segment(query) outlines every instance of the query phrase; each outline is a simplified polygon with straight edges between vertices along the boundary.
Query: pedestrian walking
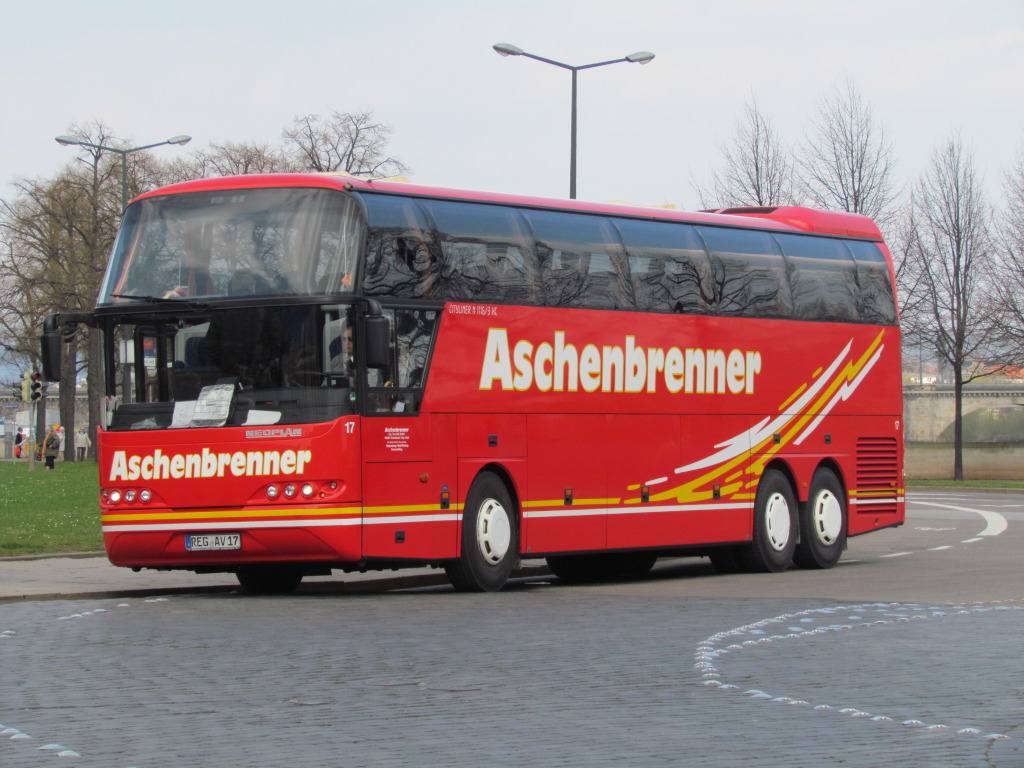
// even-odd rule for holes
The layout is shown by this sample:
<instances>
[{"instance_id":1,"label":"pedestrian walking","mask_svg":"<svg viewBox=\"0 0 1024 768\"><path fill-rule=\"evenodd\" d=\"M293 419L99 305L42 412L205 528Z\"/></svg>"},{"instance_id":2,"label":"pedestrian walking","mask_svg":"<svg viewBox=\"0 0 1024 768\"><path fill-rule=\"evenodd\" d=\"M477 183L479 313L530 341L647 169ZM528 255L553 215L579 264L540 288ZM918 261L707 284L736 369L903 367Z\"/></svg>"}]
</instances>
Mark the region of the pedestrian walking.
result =
<instances>
[{"instance_id":1,"label":"pedestrian walking","mask_svg":"<svg viewBox=\"0 0 1024 768\"><path fill-rule=\"evenodd\" d=\"M76 461L84 461L91 443L90 439L88 435L87 427L83 426L76 433L74 439L74 444L76 452Z\"/></svg>"},{"instance_id":2,"label":"pedestrian walking","mask_svg":"<svg viewBox=\"0 0 1024 768\"><path fill-rule=\"evenodd\" d=\"M45 460L46 469L50 470L54 469L56 459L60 451L61 439L59 434L54 426L51 426L48 431L43 443L43 453Z\"/></svg>"},{"instance_id":3,"label":"pedestrian walking","mask_svg":"<svg viewBox=\"0 0 1024 768\"><path fill-rule=\"evenodd\" d=\"M14 449L14 454L15 458L20 458L22 454L22 444L25 440L25 436L21 428L18 428L15 438Z\"/></svg>"}]
</instances>

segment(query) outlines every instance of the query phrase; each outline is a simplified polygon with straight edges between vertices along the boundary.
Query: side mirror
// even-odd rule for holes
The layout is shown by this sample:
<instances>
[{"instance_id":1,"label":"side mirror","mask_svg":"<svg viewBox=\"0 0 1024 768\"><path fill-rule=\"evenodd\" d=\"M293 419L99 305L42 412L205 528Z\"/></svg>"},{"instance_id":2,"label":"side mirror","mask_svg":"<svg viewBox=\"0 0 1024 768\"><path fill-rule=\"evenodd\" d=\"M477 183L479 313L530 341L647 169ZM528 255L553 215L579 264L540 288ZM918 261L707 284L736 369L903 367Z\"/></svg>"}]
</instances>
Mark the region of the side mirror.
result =
<instances>
[{"instance_id":1,"label":"side mirror","mask_svg":"<svg viewBox=\"0 0 1024 768\"><path fill-rule=\"evenodd\" d=\"M389 319L383 315L367 316L365 325L366 345L366 358L367 366L372 369L378 369L387 368L390 364L390 343L391 331Z\"/></svg>"},{"instance_id":2,"label":"side mirror","mask_svg":"<svg viewBox=\"0 0 1024 768\"><path fill-rule=\"evenodd\" d=\"M51 313L44 318L43 331L41 338L41 352L42 376L45 381L56 382L60 381L61 359L61 348L62 340L59 325L59 314Z\"/></svg>"}]
</instances>

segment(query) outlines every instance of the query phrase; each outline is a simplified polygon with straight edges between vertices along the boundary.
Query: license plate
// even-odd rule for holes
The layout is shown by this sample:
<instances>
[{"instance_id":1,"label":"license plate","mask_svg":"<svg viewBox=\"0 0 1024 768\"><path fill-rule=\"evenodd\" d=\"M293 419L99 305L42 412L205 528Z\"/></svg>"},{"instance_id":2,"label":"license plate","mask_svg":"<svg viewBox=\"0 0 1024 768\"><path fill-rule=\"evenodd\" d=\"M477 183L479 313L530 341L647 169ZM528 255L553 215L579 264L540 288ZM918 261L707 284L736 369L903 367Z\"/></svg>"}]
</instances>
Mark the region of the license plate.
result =
<instances>
[{"instance_id":1,"label":"license plate","mask_svg":"<svg viewBox=\"0 0 1024 768\"><path fill-rule=\"evenodd\" d=\"M185 536L185 546L188 551L240 550L241 548L240 533L221 533L219 534L190 534Z\"/></svg>"}]
</instances>

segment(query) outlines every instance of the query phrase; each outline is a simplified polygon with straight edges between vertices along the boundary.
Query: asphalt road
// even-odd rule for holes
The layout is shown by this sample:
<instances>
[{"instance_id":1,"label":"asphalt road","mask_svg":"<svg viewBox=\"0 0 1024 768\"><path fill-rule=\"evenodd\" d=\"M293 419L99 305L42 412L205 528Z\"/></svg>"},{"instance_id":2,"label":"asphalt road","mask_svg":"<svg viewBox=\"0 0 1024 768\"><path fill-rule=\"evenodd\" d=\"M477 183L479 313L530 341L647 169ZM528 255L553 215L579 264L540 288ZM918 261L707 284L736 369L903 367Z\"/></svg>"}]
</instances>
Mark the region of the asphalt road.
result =
<instances>
[{"instance_id":1,"label":"asphalt road","mask_svg":"<svg viewBox=\"0 0 1024 768\"><path fill-rule=\"evenodd\" d=\"M840 565L831 571L719 576L702 560L665 560L644 580L592 586L565 586L543 574L516 580L501 594L458 595L446 587L370 580L363 585L317 580L290 598L251 598L227 591L0 603L0 766L122 766L654 766L1024 766L1024 674L1020 651L1024 617L1024 494L913 493L906 526L854 539Z\"/></svg>"}]
</instances>

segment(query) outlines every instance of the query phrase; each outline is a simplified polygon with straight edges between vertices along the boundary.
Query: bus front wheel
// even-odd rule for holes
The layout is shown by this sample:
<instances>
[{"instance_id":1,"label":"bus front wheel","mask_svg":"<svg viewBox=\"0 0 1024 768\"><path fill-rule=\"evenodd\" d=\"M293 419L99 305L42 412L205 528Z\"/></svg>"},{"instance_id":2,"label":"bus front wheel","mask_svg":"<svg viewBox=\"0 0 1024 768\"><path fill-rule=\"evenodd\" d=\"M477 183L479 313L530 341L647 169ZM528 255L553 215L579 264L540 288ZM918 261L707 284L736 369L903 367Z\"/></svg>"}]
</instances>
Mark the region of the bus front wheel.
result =
<instances>
[{"instance_id":1,"label":"bus front wheel","mask_svg":"<svg viewBox=\"0 0 1024 768\"><path fill-rule=\"evenodd\" d=\"M739 551L740 562L746 572L781 572L787 569L793 561L798 531L798 507L795 496L788 480L782 472L774 469L768 469L762 475L755 498L753 540Z\"/></svg>"},{"instance_id":2,"label":"bus front wheel","mask_svg":"<svg viewBox=\"0 0 1024 768\"><path fill-rule=\"evenodd\" d=\"M828 469L820 468L815 473L812 479L807 502L802 508L800 516L800 541L794 557L796 564L804 568L830 569L837 563L845 546L847 523L847 515L844 490L835 474Z\"/></svg>"},{"instance_id":3,"label":"bus front wheel","mask_svg":"<svg viewBox=\"0 0 1024 768\"><path fill-rule=\"evenodd\" d=\"M445 565L446 574L455 588L461 591L486 592L499 590L507 581L518 559L518 535L517 514L509 492L503 481L495 473L483 472L476 479L470 488L463 511L461 545L461 556Z\"/></svg>"}]
</instances>

